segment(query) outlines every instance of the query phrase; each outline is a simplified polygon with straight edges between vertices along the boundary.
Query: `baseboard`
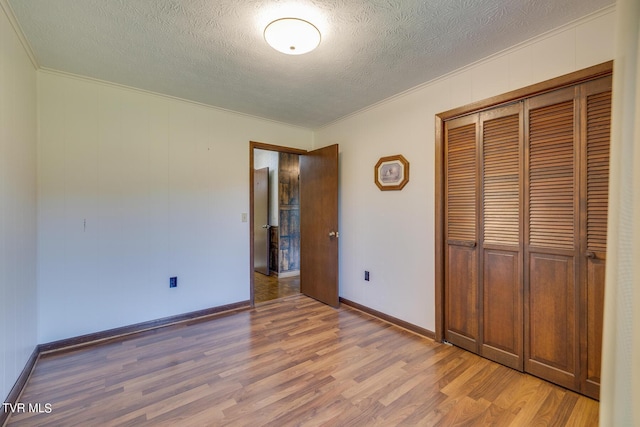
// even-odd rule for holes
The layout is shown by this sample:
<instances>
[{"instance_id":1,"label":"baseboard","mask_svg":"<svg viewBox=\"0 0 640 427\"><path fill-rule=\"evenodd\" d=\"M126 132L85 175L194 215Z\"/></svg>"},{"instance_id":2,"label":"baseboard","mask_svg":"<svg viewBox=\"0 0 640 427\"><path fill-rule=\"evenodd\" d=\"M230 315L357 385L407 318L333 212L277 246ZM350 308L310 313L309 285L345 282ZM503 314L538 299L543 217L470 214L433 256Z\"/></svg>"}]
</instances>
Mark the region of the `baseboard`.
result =
<instances>
[{"instance_id":1,"label":"baseboard","mask_svg":"<svg viewBox=\"0 0 640 427\"><path fill-rule=\"evenodd\" d=\"M26 363L20 375L4 401L6 403L10 403L14 404L18 402L23 389L27 382L34 368L39 356L39 351L38 346L36 346ZM4 426L11 412L5 410L4 407L0 411L0 426Z\"/></svg>"},{"instance_id":2,"label":"baseboard","mask_svg":"<svg viewBox=\"0 0 640 427\"><path fill-rule=\"evenodd\" d=\"M240 302L187 313L149 321L94 333L38 345L39 354L45 354L75 349L79 347L95 345L103 342L127 338L132 335L188 321L199 320L204 320L214 316L230 314L250 309L250 301L242 301Z\"/></svg>"},{"instance_id":3,"label":"baseboard","mask_svg":"<svg viewBox=\"0 0 640 427\"><path fill-rule=\"evenodd\" d=\"M299 276L300 274L300 270L295 270L291 271L281 272L276 272L276 274L278 277L279 278L283 278Z\"/></svg>"},{"instance_id":4,"label":"baseboard","mask_svg":"<svg viewBox=\"0 0 640 427\"><path fill-rule=\"evenodd\" d=\"M400 327L415 333L431 339L435 339L435 333L429 330L381 312L362 305L341 297L339 299L341 303L373 316Z\"/></svg>"}]
</instances>

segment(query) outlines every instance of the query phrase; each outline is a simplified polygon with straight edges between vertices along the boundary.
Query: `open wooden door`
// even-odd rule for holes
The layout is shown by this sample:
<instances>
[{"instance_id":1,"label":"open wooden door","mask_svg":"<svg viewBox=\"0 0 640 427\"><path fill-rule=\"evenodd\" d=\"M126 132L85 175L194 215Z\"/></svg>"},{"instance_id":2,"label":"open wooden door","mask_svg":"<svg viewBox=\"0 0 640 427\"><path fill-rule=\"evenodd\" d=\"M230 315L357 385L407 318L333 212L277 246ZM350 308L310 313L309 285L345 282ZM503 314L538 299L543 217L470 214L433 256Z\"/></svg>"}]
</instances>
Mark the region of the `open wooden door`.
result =
<instances>
[{"instance_id":1,"label":"open wooden door","mask_svg":"<svg viewBox=\"0 0 640 427\"><path fill-rule=\"evenodd\" d=\"M300 264L300 289L302 293L324 303L334 307L339 306L338 282L338 145L332 145L300 156L300 233L301 237Z\"/></svg>"},{"instance_id":2,"label":"open wooden door","mask_svg":"<svg viewBox=\"0 0 640 427\"><path fill-rule=\"evenodd\" d=\"M270 246L269 234L269 167L254 170L254 254L254 270L267 276L270 274L269 265L269 244Z\"/></svg>"}]
</instances>

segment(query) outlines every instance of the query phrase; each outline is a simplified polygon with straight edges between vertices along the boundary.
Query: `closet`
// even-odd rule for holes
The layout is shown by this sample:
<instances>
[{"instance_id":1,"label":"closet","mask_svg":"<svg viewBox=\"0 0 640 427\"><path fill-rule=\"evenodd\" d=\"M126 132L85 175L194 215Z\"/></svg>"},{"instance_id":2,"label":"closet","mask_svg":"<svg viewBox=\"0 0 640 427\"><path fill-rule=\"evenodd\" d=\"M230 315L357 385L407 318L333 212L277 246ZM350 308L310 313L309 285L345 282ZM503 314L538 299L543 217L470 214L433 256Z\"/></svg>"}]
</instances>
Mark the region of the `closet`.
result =
<instances>
[{"instance_id":1,"label":"closet","mask_svg":"<svg viewBox=\"0 0 640 427\"><path fill-rule=\"evenodd\" d=\"M440 165L441 217L437 222L441 245L437 261L441 262L442 339L514 369L526 372L598 399L601 348L606 240L611 102L611 75L558 88L443 120L442 125Z\"/></svg>"}]
</instances>

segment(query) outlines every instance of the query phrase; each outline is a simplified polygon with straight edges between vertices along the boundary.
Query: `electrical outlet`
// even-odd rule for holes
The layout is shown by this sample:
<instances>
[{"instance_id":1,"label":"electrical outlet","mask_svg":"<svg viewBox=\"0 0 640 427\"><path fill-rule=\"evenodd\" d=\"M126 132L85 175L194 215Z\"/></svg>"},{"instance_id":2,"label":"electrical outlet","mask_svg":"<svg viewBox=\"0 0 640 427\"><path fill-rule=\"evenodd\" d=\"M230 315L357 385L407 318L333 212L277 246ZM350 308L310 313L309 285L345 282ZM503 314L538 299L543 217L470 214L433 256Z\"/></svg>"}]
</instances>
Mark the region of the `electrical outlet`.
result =
<instances>
[{"instance_id":1,"label":"electrical outlet","mask_svg":"<svg viewBox=\"0 0 640 427\"><path fill-rule=\"evenodd\" d=\"M170 277L170 288L174 288L177 287L177 277Z\"/></svg>"},{"instance_id":2,"label":"electrical outlet","mask_svg":"<svg viewBox=\"0 0 640 427\"><path fill-rule=\"evenodd\" d=\"M364 274L364 279L365 281L369 281L370 279L370 275L369 271L365 271Z\"/></svg>"}]
</instances>

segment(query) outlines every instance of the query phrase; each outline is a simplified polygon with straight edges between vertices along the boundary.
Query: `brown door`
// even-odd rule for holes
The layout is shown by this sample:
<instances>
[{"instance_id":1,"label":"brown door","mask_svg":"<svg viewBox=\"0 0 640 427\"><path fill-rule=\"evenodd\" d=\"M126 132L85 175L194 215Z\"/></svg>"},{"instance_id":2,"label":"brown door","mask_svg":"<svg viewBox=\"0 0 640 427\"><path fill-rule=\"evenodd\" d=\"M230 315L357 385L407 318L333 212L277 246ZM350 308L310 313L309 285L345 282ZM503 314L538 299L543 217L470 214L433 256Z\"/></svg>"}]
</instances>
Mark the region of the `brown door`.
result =
<instances>
[{"instance_id":1,"label":"brown door","mask_svg":"<svg viewBox=\"0 0 640 427\"><path fill-rule=\"evenodd\" d=\"M481 252L479 266L480 296L480 354L490 359L519 370L523 370L523 328L522 217L521 213L522 191L522 104L518 103L506 107L493 109L480 114L482 200L481 205L479 244Z\"/></svg>"},{"instance_id":2,"label":"brown door","mask_svg":"<svg viewBox=\"0 0 640 427\"><path fill-rule=\"evenodd\" d=\"M270 275L269 266L269 167L254 170L254 261L254 271L267 275Z\"/></svg>"},{"instance_id":3,"label":"brown door","mask_svg":"<svg viewBox=\"0 0 640 427\"><path fill-rule=\"evenodd\" d=\"M300 272L300 292L333 307L339 306L338 284L338 145L332 145L300 156Z\"/></svg>"},{"instance_id":4,"label":"brown door","mask_svg":"<svg viewBox=\"0 0 640 427\"><path fill-rule=\"evenodd\" d=\"M445 274L445 339L454 344L516 369L523 370L523 315L522 218L521 214L522 196L522 124L521 103L448 121L445 126L445 233L446 237Z\"/></svg>"},{"instance_id":5,"label":"brown door","mask_svg":"<svg viewBox=\"0 0 640 427\"><path fill-rule=\"evenodd\" d=\"M611 114L611 77L584 84L582 100L582 130L586 146L584 150L583 165L581 177L584 194L581 209L587 215L582 217L586 222L581 228L581 253L582 257L581 280L582 298L581 296L582 316L581 348L582 360L581 391L590 397L599 398L603 316L606 252L609 167L610 130Z\"/></svg>"},{"instance_id":6,"label":"brown door","mask_svg":"<svg viewBox=\"0 0 640 427\"><path fill-rule=\"evenodd\" d=\"M445 340L470 351L478 353L478 336L479 332L478 309L479 302L478 279L477 220L477 189L478 185L477 158L477 115L451 120L445 124L445 229L446 243L445 266L445 316L444 320Z\"/></svg>"},{"instance_id":7,"label":"brown door","mask_svg":"<svg viewBox=\"0 0 640 427\"><path fill-rule=\"evenodd\" d=\"M579 389L579 326L578 321L579 299L578 275L579 215L578 142L577 127L576 88L572 87L532 98L526 101L525 128L526 151L525 158L525 364L526 371L573 390Z\"/></svg>"}]
</instances>

